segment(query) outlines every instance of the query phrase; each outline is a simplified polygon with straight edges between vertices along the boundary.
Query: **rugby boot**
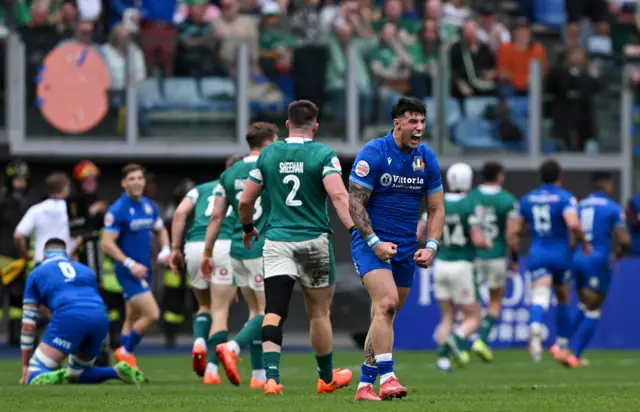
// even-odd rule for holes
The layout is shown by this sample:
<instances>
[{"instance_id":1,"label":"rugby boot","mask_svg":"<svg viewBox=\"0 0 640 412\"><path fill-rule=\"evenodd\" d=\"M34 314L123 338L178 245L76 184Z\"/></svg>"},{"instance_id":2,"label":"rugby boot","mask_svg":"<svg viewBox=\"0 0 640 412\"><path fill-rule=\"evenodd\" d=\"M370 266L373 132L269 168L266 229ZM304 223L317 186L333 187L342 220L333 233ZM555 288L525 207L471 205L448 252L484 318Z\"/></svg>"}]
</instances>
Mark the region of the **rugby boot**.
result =
<instances>
[{"instance_id":1,"label":"rugby boot","mask_svg":"<svg viewBox=\"0 0 640 412\"><path fill-rule=\"evenodd\" d=\"M267 395L282 395L283 393L283 385L281 384L275 383L277 382L273 379L268 379L264 387L264 394Z\"/></svg>"},{"instance_id":2,"label":"rugby boot","mask_svg":"<svg viewBox=\"0 0 640 412\"><path fill-rule=\"evenodd\" d=\"M266 381L260 380L254 377L252 377L250 381L250 385L249 385L251 389L261 389L265 387Z\"/></svg>"},{"instance_id":3,"label":"rugby boot","mask_svg":"<svg viewBox=\"0 0 640 412\"><path fill-rule=\"evenodd\" d=\"M221 383L221 379L219 375L218 374L214 374L210 372L205 372L203 379L203 384L208 385L220 385Z\"/></svg>"},{"instance_id":4,"label":"rugby boot","mask_svg":"<svg viewBox=\"0 0 640 412\"><path fill-rule=\"evenodd\" d=\"M137 369L137 361L134 354L130 353L126 353L124 350L124 347L120 346L114 352L114 356L118 362L124 362L126 363L133 368Z\"/></svg>"},{"instance_id":5,"label":"rugby boot","mask_svg":"<svg viewBox=\"0 0 640 412\"><path fill-rule=\"evenodd\" d=\"M331 382L327 383L321 379L318 380L317 389L317 393L331 393L338 389L348 386L352 378L352 371L349 369L343 369L337 368L333 370L333 377Z\"/></svg>"},{"instance_id":6,"label":"rugby boot","mask_svg":"<svg viewBox=\"0 0 640 412\"><path fill-rule=\"evenodd\" d=\"M207 353L206 348L199 344L195 344L192 350L192 369L198 376L203 377L205 373L207 365L208 360L207 359Z\"/></svg>"},{"instance_id":7,"label":"rugby boot","mask_svg":"<svg viewBox=\"0 0 640 412\"><path fill-rule=\"evenodd\" d=\"M67 381L69 374L69 370L65 368L45 373L42 373L32 379L29 383L29 385L52 385L61 384Z\"/></svg>"},{"instance_id":8,"label":"rugby boot","mask_svg":"<svg viewBox=\"0 0 640 412\"><path fill-rule=\"evenodd\" d=\"M579 368L585 366L585 365L581 359L577 357L573 354L569 354L566 358L562 363L566 366L570 368Z\"/></svg>"},{"instance_id":9,"label":"rugby boot","mask_svg":"<svg viewBox=\"0 0 640 412\"><path fill-rule=\"evenodd\" d=\"M408 392L407 388L401 386L395 377L390 377L385 383L380 385L380 393L379 395L382 400L391 400L395 398L402 398L406 396Z\"/></svg>"},{"instance_id":10,"label":"rugby boot","mask_svg":"<svg viewBox=\"0 0 640 412\"><path fill-rule=\"evenodd\" d=\"M491 350L485 342L480 339L476 339L472 345L471 349L476 355L480 357L480 359L486 362L491 362L493 359L493 354Z\"/></svg>"},{"instance_id":11,"label":"rugby boot","mask_svg":"<svg viewBox=\"0 0 640 412\"><path fill-rule=\"evenodd\" d=\"M139 386L142 384L150 383L143 372L133 368L124 361L118 363L114 366L115 370L119 377L122 381L128 384L134 384Z\"/></svg>"},{"instance_id":12,"label":"rugby boot","mask_svg":"<svg viewBox=\"0 0 640 412\"><path fill-rule=\"evenodd\" d=\"M354 400L363 401L380 401L382 400L375 391L372 385L367 385L357 389Z\"/></svg>"},{"instance_id":13,"label":"rugby boot","mask_svg":"<svg viewBox=\"0 0 640 412\"><path fill-rule=\"evenodd\" d=\"M227 348L226 343L222 343L216 346L216 354L220 362L220 364L223 368L228 379L232 384L236 386L240 385L241 380L237 369L237 365L238 355L234 352Z\"/></svg>"}]
</instances>

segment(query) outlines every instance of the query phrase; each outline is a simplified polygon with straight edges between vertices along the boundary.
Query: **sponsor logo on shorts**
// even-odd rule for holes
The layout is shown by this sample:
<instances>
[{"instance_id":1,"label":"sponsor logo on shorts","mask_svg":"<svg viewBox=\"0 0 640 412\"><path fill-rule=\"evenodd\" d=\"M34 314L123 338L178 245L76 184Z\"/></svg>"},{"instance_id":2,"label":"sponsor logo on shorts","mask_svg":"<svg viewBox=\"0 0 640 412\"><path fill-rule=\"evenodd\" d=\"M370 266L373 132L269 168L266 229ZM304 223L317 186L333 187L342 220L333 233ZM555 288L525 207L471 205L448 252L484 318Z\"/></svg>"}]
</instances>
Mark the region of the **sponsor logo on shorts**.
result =
<instances>
[{"instance_id":1,"label":"sponsor logo on shorts","mask_svg":"<svg viewBox=\"0 0 640 412\"><path fill-rule=\"evenodd\" d=\"M360 160L356 165L355 172L357 176L361 177L365 177L369 174L370 170L370 166L369 166L368 162L364 161L365 160Z\"/></svg>"},{"instance_id":2,"label":"sponsor logo on shorts","mask_svg":"<svg viewBox=\"0 0 640 412\"><path fill-rule=\"evenodd\" d=\"M228 269L226 268L221 268L219 272L219 275L222 277L226 277L228 274Z\"/></svg>"},{"instance_id":3,"label":"sponsor logo on shorts","mask_svg":"<svg viewBox=\"0 0 640 412\"><path fill-rule=\"evenodd\" d=\"M53 343L56 345L66 349L71 349L71 343L68 341L58 337L57 337L53 339Z\"/></svg>"},{"instance_id":4,"label":"sponsor logo on shorts","mask_svg":"<svg viewBox=\"0 0 640 412\"><path fill-rule=\"evenodd\" d=\"M257 274L254 276L254 280L256 284L261 284L263 282L264 278L262 274Z\"/></svg>"}]
</instances>

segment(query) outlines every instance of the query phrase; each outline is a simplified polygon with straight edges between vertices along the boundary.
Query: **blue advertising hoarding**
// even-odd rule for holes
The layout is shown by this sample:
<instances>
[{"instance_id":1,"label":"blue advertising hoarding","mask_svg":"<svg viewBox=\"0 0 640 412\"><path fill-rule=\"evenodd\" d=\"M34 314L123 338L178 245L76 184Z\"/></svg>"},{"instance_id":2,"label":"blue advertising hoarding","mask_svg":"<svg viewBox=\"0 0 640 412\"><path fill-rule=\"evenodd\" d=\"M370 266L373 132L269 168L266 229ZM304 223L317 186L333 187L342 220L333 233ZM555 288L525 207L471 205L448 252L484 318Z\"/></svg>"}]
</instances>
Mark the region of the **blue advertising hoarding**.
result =
<instances>
[{"instance_id":1,"label":"blue advertising hoarding","mask_svg":"<svg viewBox=\"0 0 640 412\"><path fill-rule=\"evenodd\" d=\"M589 347L596 349L640 349L640 329L638 325L640 313L640 258L630 258L620 261L614 268L614 275L608 296L602 309L602 315L595 335ZM436 345L433 335L440 318L437 302L434 298L432 268L418 269L411 292L403 308L398 314L395 324L395 343L394 348L408 350L435 349ZM522 273L515 274L508 279L501 317L490 337L492 347L499 348L525 347L528 343L529 331L528 327L530 295L530 274L524 270L527 266L526 258L522 258L520 267ZM545 346L550 346L555 338L555 312L556 302L554 298L545 318L546 327L544 328ZM487 289L483 286L481 293L485 305L488 298ZM572 305L576 311L577 298L574 291L572 295Z\"/></svg>"}]
</instances>

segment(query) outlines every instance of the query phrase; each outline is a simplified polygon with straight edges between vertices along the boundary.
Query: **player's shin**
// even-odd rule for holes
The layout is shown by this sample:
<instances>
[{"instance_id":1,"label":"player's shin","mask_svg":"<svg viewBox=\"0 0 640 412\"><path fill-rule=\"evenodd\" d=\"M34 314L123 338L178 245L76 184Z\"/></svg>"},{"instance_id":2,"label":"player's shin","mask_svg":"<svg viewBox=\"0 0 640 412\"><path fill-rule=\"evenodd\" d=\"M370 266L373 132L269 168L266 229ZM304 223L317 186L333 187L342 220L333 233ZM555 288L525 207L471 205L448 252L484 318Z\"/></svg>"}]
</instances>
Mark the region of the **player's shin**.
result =
<instances>
[{"instance_id":1,"label":"player's shin","mask_svg":"<svg viewBox=\"0 0 640 412\"><path fill-rule=\"evenodd\" d=\"M214 376L218 376L218 369L219 361L216 355L215 350L216 346L220 344L225 343L228 339L229 334L227 330L221 330L216 332L215 332L208 338L207 345L208 364L207 366L206 373Z\"/></svg>"},{"instance_id":2,"label":"player's shin","mask_svg":"<svg viewBox=\"0 0 640 412\"><path fill-rule=\"evenodd\" d=\"M572 319L571 320L571 333L570 338L576 334L578 329L585 318L585 313L587 310L586 306L582 302L578 303L578 304Z\"/></svg>"},{"instance_id":3,"label":"player's shin","mask_svg":"<svg viewBox=\"0 0 640 412\"><path fill-rule=\"evenodd\" d=\"M596 330L600 316L600 309L586 311L584 321L580 325L576 333L571 342L571 346L570 347L572 354L581 359L584 350L588 345Z\"/></svg>"},{"instance_id":4,"label":"player's shin","mask_svg":"<svg viewBox=\"0 0 640 412\"><path fill-rule=\"evenodd\" d=\"M571 335L571 306L567 303L562 303L558 302L556 310L556 319L557 333L556 342L561 350L568 350L569 338Z\"/></svg>"},{"instance_id":5,"label":"player's shin","mask_svg":"<svg viewBox=\"0 0 640 412\"><path fill-rule=\"evenodd\" d=\"M542 333L542 327L544 320L544 316L550 305L551 293L551 288L547 285L534 285L532 289L532 301L529 309L531 334L537 336Z\"/></svg>"},{"instance_id":6,"label":"player's shin","mask_svg":"<svg viewBox=\"0 0 640 412\"><path fill-rule=\"evenodd\" d=\"M69 373L69 381L74 383L85 384L101 383L107 380L120 379L114 368L110 367L93 367L94 360L89 361L81 359L74 355L69 357L69 363L68 367Z\"/></svg>"},{"instance_id":7,"label":"player's shin","mask_svg":"<svg viewBox=\"0 0 640 412\"><path fill-rule=\"evenodd\" d=\"M267 380L273 379L276 383L280 384L279 365L280 367L281 348L283 335L282 330L281 319L278 315L267 313L265 317L265 321L262 328L263 356Z\"/></svg>"},{"instance_id":8,"label":"player's shin","mask_svg":"<svg viewBox=\"0 0 640 412\"><path fill-rule=\"evenodd\" d=\"M193 325L194 345L200 344L204 348L206 348L206 340L210 330L212 321L211 315L208 313L198 313L193 319Z\"/></svg>"},{"instance_id":9,"label":"player's shin","mask_svg":"<svg viewBox=\"0 0 640 412\"><path fill-rule=\"evenodd\" d=\"M242 329L232 340L227 343L228 348L237 354L239 354L241 349L243 349L250 345L257 335L259 336L264 318L265 315L259 314L254 316L246 322Z\"/></svg>"}]
</instances>

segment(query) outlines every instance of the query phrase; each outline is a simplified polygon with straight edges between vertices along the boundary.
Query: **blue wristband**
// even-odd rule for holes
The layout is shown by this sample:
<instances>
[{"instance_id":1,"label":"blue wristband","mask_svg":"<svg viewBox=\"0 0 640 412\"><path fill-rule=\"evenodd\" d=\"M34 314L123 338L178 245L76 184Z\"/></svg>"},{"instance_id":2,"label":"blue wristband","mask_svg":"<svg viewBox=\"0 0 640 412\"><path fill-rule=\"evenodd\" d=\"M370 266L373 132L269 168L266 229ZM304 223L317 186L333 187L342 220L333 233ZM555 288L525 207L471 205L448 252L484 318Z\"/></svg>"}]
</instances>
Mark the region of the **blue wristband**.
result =
<instances>
[{"instance_id":1,"label":"blue wristband","mask_svg":"<svg viewBox=\"0 0 640 412\"><path fill-rule=\"evenodd\" d=\"M429 238L426 243L426 244L425 248L430 250L434 252L435 253L437 253L439 245L438 241L433 238Z\"/></svg>"},{"instance_id":2,"label":"blue wristband","mask_svg":"<svg viewBox=\"0 0 640 412\"><path fill-rule=\"evenodd\" d=\"M376 233L372 234L368 237L367 236L366 241L369 247L373 249L376 246L381 242L380 239L374 234Z\"/></svg>"}]
</instances>

